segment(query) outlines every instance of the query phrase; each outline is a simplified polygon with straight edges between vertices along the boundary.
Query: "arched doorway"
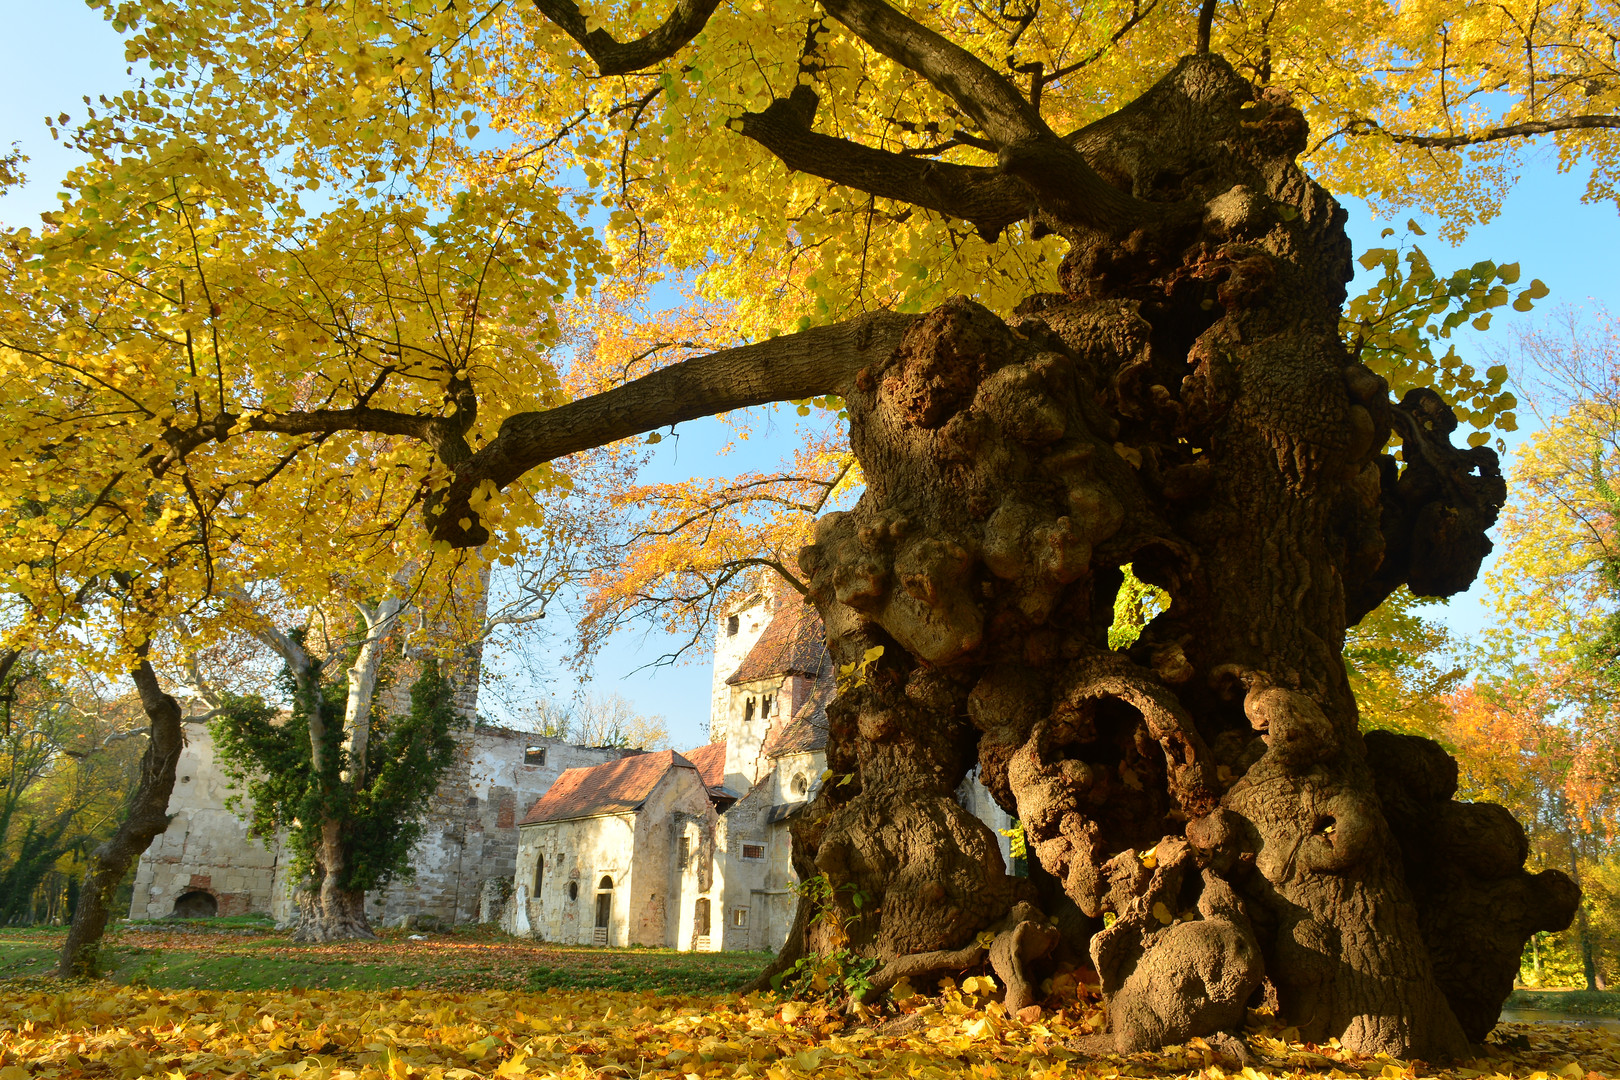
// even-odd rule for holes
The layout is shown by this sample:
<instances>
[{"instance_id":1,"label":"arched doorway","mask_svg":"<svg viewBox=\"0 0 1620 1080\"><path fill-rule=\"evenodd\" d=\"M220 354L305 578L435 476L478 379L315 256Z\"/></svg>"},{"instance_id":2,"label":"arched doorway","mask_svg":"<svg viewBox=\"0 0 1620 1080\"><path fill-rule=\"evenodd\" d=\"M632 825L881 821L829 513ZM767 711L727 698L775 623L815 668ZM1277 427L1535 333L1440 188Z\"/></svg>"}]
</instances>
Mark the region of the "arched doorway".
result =
<instances>
[{"instance_id":1,"label":"arched doorway","mask_svg":"<svg viewBox=\"0 0 1620 1080\"><path fill-rule=\"evenodd\" d=\"M694 948L698 951L706 951L709 947L709 940L711 920L711 902L707 897L696 900L694 912Z\"/></svg>"},{"instance_id":2,"label":"arched doorway","mask_svg":"<svg viewBox=\"0 0 1620 1080\"><path fill-rule=\"evenodd\" d=\"M612 896L613 882L610 876L603 876L599 883L596 901L595 925L593 938L596 945L608 945L608 933L612 910Z\"/></svg>"},{"instance_id":3,"label":"arched doorway","mask_svg":"<svg viewBox=\"0 0 1620 1080\"><path fill-rule=\"evenodd\" d=\"M207 892L199 890L194 890L181 894L176 900L172 917L186 919L215 917L218 913L218 903L214 896Z\"/></svg>"}]
</instances>

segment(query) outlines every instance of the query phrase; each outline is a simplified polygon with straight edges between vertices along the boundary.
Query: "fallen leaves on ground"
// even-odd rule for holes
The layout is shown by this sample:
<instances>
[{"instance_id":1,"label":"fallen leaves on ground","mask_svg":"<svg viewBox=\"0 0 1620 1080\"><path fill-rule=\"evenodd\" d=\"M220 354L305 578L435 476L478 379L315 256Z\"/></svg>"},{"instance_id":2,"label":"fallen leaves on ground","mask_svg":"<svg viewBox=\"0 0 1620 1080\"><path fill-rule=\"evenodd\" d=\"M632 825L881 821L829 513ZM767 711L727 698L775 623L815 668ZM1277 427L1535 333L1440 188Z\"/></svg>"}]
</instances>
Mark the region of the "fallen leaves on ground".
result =
<instances>
[{"instance_id":1,"label":"fallen leaves on ground","mask_svg":"<svg viewBox=\"0 0 1620 1080\"><path fill-rule=\"evenodd\" d=\"M1589 1080L1620 1075L1620 1037L1584 1026L1503 1025L1479 1058L1440 1069L1386 1057L1358 1057L1336 1046L1289 1042L1290 1031L1250 1032L1248 1066L1223 1059L1200 1040L1157 1053L1126 1057L1085 1051L1097 1043L1094 1008L1065 1009L1026 1022L1007 1016L998 1003L972 994L907 1000L903 1013L848 1016L828 1007L758 995L743 998L679 997L617 992L483 993L308 991L266 993L148 990L92 984L57 990L39 979L0 988L0 1080L83 1077L129 1080L152 1075L170 1080L257 1077L309 1080L459 1080L556 1076L587 1080L751 1078L782 1080L1011 1078L1200 1076L1201 1080L1263 1080L1267 1077L1402 1080L1470 1080L1504 1075L1532 1080Z\"/></svg>"}]
</instances>

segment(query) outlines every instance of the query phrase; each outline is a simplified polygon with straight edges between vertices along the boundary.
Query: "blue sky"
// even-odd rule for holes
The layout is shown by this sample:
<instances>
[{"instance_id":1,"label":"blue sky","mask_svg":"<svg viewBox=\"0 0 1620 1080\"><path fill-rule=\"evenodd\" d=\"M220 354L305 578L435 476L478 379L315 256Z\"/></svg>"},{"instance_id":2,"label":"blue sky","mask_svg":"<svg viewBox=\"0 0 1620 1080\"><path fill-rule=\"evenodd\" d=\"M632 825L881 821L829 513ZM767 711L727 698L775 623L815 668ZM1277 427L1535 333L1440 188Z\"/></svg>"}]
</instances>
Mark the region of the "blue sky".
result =
<instances>
[{"instance_id":1,"label":"blue sky","mask_svg":"<svg viewBox=\"0 0 1620 1080\"><path fill-rule=\"evenodd\" d=\"M0 122L0 147L17 141L32 159L26 168L32 183L0 200L0 220L9 225L34 224L40 212L55 207L55 184L73 160L46 132L43 117L64 112L83 115L82 96L119 91L129 83L120 41L100 16L74 0L0 0ZM1521 262L1525 279L1540 277L1553 291L1540 310L1564 303L1581 309L1615 304L1620 292L1620 215L1612 204L1583 205L1583 175L1558 173L1551 151L1531 151L1524 156L1521 178L1500 215L1454 248L1439 241L1434 228L1420 243L1442 273L1484 259ZM658 635L624 634L597 657L594 690L625 694L645 712L665 714L677 747L696 745L706 728L709 676L706 661L673 668L633 671L667 647ZM744 443L752 460L716 457L730 431L713 420L680 426L681 439L663 442L654 456L649 479L740 470L790 445L791 414L779 410L771 421L779 436ZM1437 613L1462 633L1476 632L1488 619L1478 586ZM1404 226L1406 214L1391 222L1375 220L1364 205L1348 200L1351 236L1358 250L1383 244L1378 233L1385 225ZM566 671L554 665L558 690L566 696L575 689ZM1480 358L1478 341L1465 338L1458 347L1470 361ZM1511 320L1498 316L1495 329L1508 329Z\"/></svg>"}]
</instances>

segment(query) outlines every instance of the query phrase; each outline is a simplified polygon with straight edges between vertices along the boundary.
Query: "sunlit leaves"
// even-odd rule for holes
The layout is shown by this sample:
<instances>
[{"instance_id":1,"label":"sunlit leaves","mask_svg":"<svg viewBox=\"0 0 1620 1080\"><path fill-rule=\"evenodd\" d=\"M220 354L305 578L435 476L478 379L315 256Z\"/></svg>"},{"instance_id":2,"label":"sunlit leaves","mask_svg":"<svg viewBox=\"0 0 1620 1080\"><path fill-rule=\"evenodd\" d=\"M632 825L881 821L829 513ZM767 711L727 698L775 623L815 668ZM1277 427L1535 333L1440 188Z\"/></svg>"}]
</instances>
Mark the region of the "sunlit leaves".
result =
<instances>
[{"instance_id":1,"label":"sunlit leaves","mask_svg":"<svg viewBox=\"0 0 1620 1080\"><path fill-rule=\"evenodd\" d=\"M1397 400L1416 387L1433 386L1452 406L1459 419L1475 429L1468 437L1469 446L1479 446L1490 440L1490 431L1517 431L1517 397L1505 388L1508 376L1506 366L1496 365L1481 373L1462 361L1453 343L1439 356L1435 349L1466 324L1481 332L1490 327L1493 311L1512 302L1515 311L1530 311L1534 301L1548 295L1548 288L1537 279L1513 293L1521 273L1518 263L1499 265L1486 259L1444 277L1437 273L1423 250L1415 246L1403 251L1396 248L1371 248L1358 258L1362 269L1380 272L1378 280L1347 304L1340 327L1351 353L1387 380Z\"/></svg>"},{"instance_id":2,"label":"sunlit leaves","mask_svg":"<svg viewBox=\"0 0 1620 1080\"><path fill-rule=\"evenodd\" d=\"M1083 1002L1023 1019L1006 1015L989 979L975 978L933 1000L906 990L894 1015L863 1008L848 1016L829 1006L755 996L720 999L574 990L549 994L319 991L240 993L142 990L107 986L52 993L37 986L7 995L0 1007L0 1080L96 1073L115 1077L252 1075L323 1080L468 1080L478 1077L629 1075L668 1078L720 1076L780 1080L966 1075L987 1078L1091 1076L1205 1076L1238 1071L1201 1037L1157 1053L1121 1057L1107 1053L1100 1007ZM1603 1076L1620 1072L1620 1049L1606 1031L1511 1024L1511 1036L1530 1036L1517 1051L1498 1040L1449 1070L1388 1058L1357 1058L1336 1043L1303 1044L1296 1029L1259 1029L1248 1034L1246 1078L1372 1074L1396 1080L1426 1075L1448 1080L1516 1075ZM1074 979L1055 975L1049 989L1072 1002Z\"/></svg>"}]
</instances>

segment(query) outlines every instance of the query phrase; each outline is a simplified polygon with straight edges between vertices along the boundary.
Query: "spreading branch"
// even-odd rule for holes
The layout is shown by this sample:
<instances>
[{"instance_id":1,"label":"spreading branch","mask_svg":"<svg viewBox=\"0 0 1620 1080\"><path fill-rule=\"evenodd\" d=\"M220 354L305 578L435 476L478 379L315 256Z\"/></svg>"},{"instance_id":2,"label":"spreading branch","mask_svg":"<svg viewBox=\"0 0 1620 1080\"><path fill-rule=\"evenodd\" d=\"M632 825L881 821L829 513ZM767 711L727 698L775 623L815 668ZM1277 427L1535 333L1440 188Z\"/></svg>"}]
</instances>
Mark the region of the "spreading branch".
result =
<instances>
[{"instance_id":1,"label":"spreading branch","mask_svg":"<svg viewBox=\"0 0 1620 1080\"><path fill-rule=\"evenodd\" d=\"M499 434L458 469L453 484L436 496L428 514L433 537L463 548L482 544L489 534L469 505L472 494L488 481L500 490L542 463L662 427L715 414L777 401L803 399L829 393L843 394L860 369L889 357L916 317L885 311L684 361L615 388L554 409L514 414L503 422Z\"/></svg>"},{"instance_id":2,"label":"spreading branch","mask_svg":"<svg viewBox=\"0 0 1620 1080\"><path fill-rule=\"evenodd\" d=\"M881 150L810 130L816 104L815 92L802 84L786 99L778 99L763 111L741 117L739 132L758 143L789 167L882 198L894 199L972 223L987 239L994 240L1005 227L1029 215L1035 203L1026 187L997 169L923 160L913 156Z\"/></svg>"},{"instance_id":3,"label":"spreading branch","mask_svg":"<svg viewBox=\"0 0 1620 1080\"><path fill-rule=\"evenodd\" d=\"M1597 114L1580 116L1572 116L1497 126L1474 132L1443 136L1389 131L1374 119L1356 119L1341 129L1343 133L1354 136L1380 134L1397 143L1427 148L1449 149L1541 134L1585 130L1620 129L1620 115Z\"/></svg>"},{"instance_id":4,"label":"spreading branch","mask_svg":"<svg viewBox=\"0 0 1620 1080\"><path fill-rule=\"evenodd\" d=\"M880 53L914 71L953 100L999 149L1001 171L1024 182L1043 207L1066 219L1110 231L1154 216L1149 206L1108 184L1073 146L1055 133L1013 83L964 48L877 0L823 0L826 10Z\"/></svg>"},{"instance_id":5,"label":"spreading branch","mask_svg":"<svg viewBox=\"0 0 1620 1080\"><path fill-rule=\"evenodd\" d=\"M668 18L654 30L636 40L620 43L603 29L588 30L585 17L573 0L535 0L535 8L576 41L597 64L602 76L624 75L645 69L672 57L688 44L703 28L718 5L718 0L678 0Z\"/></svg>"}]
</instances>

